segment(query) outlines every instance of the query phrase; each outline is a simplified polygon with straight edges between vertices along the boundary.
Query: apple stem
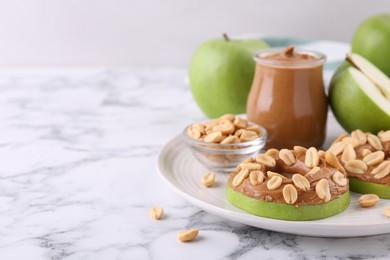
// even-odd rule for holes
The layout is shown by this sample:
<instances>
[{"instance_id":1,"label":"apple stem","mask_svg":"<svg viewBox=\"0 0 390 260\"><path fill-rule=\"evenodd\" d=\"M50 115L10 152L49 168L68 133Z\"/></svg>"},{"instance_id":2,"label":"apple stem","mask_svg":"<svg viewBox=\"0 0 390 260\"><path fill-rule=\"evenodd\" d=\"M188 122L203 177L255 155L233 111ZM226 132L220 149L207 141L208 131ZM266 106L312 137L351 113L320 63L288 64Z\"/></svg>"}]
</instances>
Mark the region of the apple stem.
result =
<instances>
[{"instance_id":1,"label":"apple stem","mask_svg":"<svg viewBox=\"0 0 390 260\"><path fill-rule=\"evenodd\" d=\"M226 33L224 33L222 34L224 39L226 40L224 41L230 41L230 39Z\"/></svg>"}]
</instances>

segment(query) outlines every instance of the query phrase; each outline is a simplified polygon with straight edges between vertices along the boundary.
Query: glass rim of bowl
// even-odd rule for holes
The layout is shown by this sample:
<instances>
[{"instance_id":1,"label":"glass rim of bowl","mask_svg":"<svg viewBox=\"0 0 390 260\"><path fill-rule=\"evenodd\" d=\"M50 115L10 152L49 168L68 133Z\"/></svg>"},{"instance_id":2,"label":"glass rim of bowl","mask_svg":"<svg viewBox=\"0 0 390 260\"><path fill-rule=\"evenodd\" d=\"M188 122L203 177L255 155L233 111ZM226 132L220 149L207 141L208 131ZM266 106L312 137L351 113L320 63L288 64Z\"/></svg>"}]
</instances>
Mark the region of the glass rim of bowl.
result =
<instances>
[{"instance_id":1,"label":"glass rim of bowl","mask_svg":"<svg viewBox=\"0 0 390 260\"><path fill-rule=\"evenodd\" d=\"M187 130L192 124L188 124L184 129L182 133L182 136L186 143L193 144L200 148L207 150L214 151L238 151L243 149L247 149L251 147L257 145L261 145L263 142L265 146L265 144L268 136L268 132L267 131L263 126L259 125L258 125L262 133L262 135L255 139L250 141L237 143L228 144L214 143L210 143L202 141L196 140L191 137L187 134ZM228 148L229 147L237 147L242 149L222 149L224 150L208 147L209 146L216 146Z\"/></svg>"}]
</instances>

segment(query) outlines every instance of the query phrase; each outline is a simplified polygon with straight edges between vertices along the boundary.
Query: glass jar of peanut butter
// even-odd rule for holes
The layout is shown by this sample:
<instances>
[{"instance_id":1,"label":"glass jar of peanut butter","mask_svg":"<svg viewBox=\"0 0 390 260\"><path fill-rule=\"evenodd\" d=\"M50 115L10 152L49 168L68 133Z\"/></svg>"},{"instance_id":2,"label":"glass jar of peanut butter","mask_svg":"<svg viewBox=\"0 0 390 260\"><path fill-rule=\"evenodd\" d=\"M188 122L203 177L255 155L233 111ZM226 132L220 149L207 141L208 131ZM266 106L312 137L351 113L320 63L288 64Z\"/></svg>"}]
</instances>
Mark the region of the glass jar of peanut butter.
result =
<instances>
[{"instance_id":1,"label":"glass jar of peanut butter","mask_svg":"<svg viewBox=\"0 0 390 260\"><path fill-rule=\"evenodd\" d=\"M257 64L254 79L247 103L247 115L249 120L263 126L267 129L269 136L266 147L279 149L284 148L291 148L296 145L307 147L321 147L325 138L327 114L327 98L324 90L323 77L323 64L326 59L325 55L320 53L311 51L295 50L294 46L290 46L285 49L268 49L255 54L254 58Z\"/></svg>"}]
</instances>

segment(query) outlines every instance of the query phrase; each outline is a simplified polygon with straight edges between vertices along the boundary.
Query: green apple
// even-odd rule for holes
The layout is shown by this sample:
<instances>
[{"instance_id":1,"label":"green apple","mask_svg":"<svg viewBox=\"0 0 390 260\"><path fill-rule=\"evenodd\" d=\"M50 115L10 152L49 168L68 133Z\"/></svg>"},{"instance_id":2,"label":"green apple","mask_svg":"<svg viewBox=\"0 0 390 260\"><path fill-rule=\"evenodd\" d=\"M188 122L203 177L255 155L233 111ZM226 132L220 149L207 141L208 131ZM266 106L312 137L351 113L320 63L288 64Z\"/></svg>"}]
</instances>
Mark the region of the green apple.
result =
<instances>
[{"instance_id":1,"label":"green apple","mask_svg":"<svg viewBox=\"0 0 390 260\"><path fill-rule=\"evenodd\" d=\"M359 26L354 35L352 42L352 52L356 53L361 55L370 61L381 70L390 78L390 14L382 14L380 15L372 16L367 19Z\"/></svg>"},{"instance_id":2,"label":"green apple","mask_svg":"<svg viewBox=\"0 0 390 260\"><path fill-rule=\"evenodd\" d=\"M364 194L375 194L381 198L390 199L390 186L388 185L373 183L362 181L352 177L349 177L350 186L350 190L354 192L356 192Z\"/></svg>"},{"instance_id":3,"label":"green apple","mask_svg":"<svg viewBox=\"0 0 390 260\"><path fill-rule=\"evenodd\" d=\"M237 207L254 215L270 218L295 221L313 220L326 218L337 214L343 211L349 207L350 198L349 195L349 191L346 192L340 197L331 201L322 204L310 205L302 205L298 207L289 204L270 202L254 199L234 190L227 184L226 192L227 200Z\"/></svg>"},{"instance_id":4,"label":"green apple","mask_svg":"<svg viewBox=\"0 0 390 260\"><path fill-rule=\"evenodd\" d=\"M390 79L371 63L361 56L356 54L351 54L335 73L331 81L329 89L329 103L336 118L342 127L349 132L358 129L368 132L376 133L381 130L385 130L390 129Z\"/></svg>"},{"instance_id":5,"label":"green apple","mask_svg":"<svg viewBox=\"0 0 390 260\"><path fill-rule=\"evenodd\" d=\"M227 113L236 114L245 113L247 98L253 80L255 69L255 63L253 56L255 52L268 46L265 42L257 39L239 40L235 40L224 37L224 39L216 39L207 41L198 47L192 58L189 69L189 77L191 89L194 97L201 110L208 116L212 118L218 117Z\"/></svg>"}]
</instances>

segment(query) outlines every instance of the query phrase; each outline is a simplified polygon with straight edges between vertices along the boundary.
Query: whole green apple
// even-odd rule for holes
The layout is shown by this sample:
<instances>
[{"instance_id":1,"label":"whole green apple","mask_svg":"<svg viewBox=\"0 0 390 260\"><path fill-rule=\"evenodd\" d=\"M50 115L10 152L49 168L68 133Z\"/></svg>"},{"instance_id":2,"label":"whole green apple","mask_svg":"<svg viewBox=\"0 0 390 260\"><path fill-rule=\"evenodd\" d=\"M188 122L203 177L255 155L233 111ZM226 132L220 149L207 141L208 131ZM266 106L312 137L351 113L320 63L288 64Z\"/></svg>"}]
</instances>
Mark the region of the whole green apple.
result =
<instances>
[{"instance_id":1,"label":"whole green apple","mask_svg":"<svg viewBox=\"0 0 390 260\"><path fill-rule=\"evenodd\" d=\"M227 113L236 114L245 113L247 98L250 90L254 75L255 67L255 62L253 58L254 53L258 50L269 47L265 42L257 39L239 40L234 40L226 37L223 39L216 39L207 41L198 47L192 58L189 69L189 77L192 93L197 103L203 112L208 116L212 118L218 117Z\"/></svg>"},{"instance_id":2,"label":"whole green apple","mask_svg":"<svg viewBox=\"0 0 390 260\"><path fill-rule=\"evenodd\" d=\"M380 15L372 16L365 20L358 28L354 35L352 42L352 52L359 54L369 60L381 70L390 78L390 14L382 14Z\"/></svg>"},{"instance_id":3,"label":"whole green apple","mask_svg":"<svg viewBox=\"0 0 390 260\"><path fill-rule=\"evenodd\" d=\"M362 131L376 133L381 130L385 130L390 129L390 79L371 63L361 56L356 54L353 54L347 57L348 62L344 62L335 73L331 81L329 89L329 103L336 118L342 127L349 132L360 128Z\"/></svg>"}]
</instances>

